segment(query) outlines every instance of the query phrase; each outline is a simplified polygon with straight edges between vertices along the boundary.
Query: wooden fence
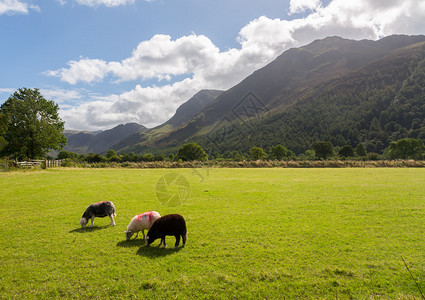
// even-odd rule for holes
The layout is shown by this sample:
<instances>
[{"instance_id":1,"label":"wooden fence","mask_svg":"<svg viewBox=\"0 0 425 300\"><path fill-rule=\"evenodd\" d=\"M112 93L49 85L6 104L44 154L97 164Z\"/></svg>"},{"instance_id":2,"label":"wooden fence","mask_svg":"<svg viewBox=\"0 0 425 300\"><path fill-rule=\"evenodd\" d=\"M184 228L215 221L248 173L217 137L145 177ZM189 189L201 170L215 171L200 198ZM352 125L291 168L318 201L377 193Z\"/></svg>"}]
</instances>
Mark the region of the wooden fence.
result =
<instances>
[{"instance_id":1,"label":"wooden fence","mask_svg":"<svg viewBox=\"0 0 425 300\"><path fill-rule=\"evenodd\" d=\"M30 161L26 161L16 162L16 165L20 167L26 167L30 168L37 167L47 168L60 167L64 161L65 160L28 160Z\"/></svg>"},{"instance_id":2,"label":"wooden fence","mask_svg":"<svg viewBox=\"0 0 425 300\"><path fill-rule=\"evenodd\" d=\"M62 164L65 160L66 159L62 159L60 160L45 160L45 167L47 168L58 167L62 166Z\"/></svg>"}]
</instances>

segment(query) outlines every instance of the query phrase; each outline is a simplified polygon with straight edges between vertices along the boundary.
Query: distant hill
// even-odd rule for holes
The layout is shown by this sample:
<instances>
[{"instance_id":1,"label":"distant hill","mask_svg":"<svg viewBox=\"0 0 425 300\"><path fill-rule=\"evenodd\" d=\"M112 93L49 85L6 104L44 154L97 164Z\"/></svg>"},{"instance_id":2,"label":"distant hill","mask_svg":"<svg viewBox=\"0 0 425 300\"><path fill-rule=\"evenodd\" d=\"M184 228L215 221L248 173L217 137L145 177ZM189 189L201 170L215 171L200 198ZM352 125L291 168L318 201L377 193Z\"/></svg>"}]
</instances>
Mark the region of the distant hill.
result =
<instances>
[{"instance_id":1,"label":"distant hill","mask_svg":"<svg viewBox=\"0 0 425 300\"><path fill-rule=\"evenodd\" d=\"M316 41L304 47L289 49L265 67L255 72L240 83L227 91L221 93L198 113L189 120L190 114L143 133L134 144L121 144L120 151L131 152L165 152L175 150L186 142L193 141L200 143L208 152L245 151L254 146L267 148L279 143L298 153L302 153L316 140L330 140L336 147L348 143L354 146L360 142L365 143L368 151L380 152L393 140L403 137L415 137L425 139L424 107L425 101L425 67L425 36L409 36L399 35L384 38L378 41L363 40L357 41L331 37Z\"/></svg>"},{"instance_id":2,"label":"distant hill","mask_svg":"<svg viewBox=\"0 0 425 300\"><path fill-rule=\"evenodd\" d=\"M196 94L186 102L181 105L177 110L175 114L172 118L159 127L170 125L176 128L182 126L189 121L204 109L204 108L211 103L219 96L223 93L223 91L215 90L202 90Z\"/></svg>"},{"instance_id":3,"label":"distant hill","mask_svg":"<svg viewBox=\"0 0 425 300\"><path fill-rule=\"evenodd\" d=\"M81 131L83 132L66 130L64 133L68 140L67 144L64 148L64 150L79 153L84 153L86 154L91 152L96 153L104 153L113 147L113 145L118 143L122 140L135 133L147 130L145 126L134 123L130 123L123 125L119 125L109 130L93 132Z\"/></svg>"},{"instance_id":4,"label":"distant hill","mask_svg":"<svg viewBox=\"0 0 425 300\"><path fill-rule=\"evenodd\" d=\"M145 147L154 153L156 149L149 149L150 141L154 143L158 139L179 128L186 126L188 122L189 122L206 107L210 104L215 101L217 97L221 95L224 91L214 90L201 90L178 108L174 116L169 120L163 124L152 129L135 133L123 139L117 144L113 145L112 149L117 150L128 149L128 152L134 151L139 152L137 148L133 148L134 145L144 143Z\"/></svg>"},{"instance_id":5,"label":"distant hill","mask_svg":"<svg viewBox=\"0 0 425 300\"><path fill-rule=\"evenodd\" d=\"M93 132L79 131L74 131L66 130L65 129L64 134L67 139L67 144L64 148L64 150L69 151L71 151L77 153L87 153L88 147L90 142L94 137L97 134Z\"/></svg>"}]
</instances>

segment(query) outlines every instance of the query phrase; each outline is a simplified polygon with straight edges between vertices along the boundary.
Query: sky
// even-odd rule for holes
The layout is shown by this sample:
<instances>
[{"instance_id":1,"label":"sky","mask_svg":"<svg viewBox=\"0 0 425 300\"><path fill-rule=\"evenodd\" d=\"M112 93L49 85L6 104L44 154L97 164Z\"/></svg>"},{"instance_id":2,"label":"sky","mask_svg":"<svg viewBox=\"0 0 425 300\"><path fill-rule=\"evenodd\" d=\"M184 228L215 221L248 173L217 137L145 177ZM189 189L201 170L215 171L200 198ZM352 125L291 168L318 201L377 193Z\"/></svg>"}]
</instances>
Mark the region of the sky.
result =
<instances>
[{"instance_id":1,"label":"sky","mask_svg":"<svg viewBox=\"0 0 425 300\"><path fill-rule=\"evenodd\" d=\"M44 97L57 103L66 129L83 130L106 130L120 124L135 122L151 128L163 123L173 116L177 108L202 89L227 90L258 69L269 63L289 48L298 47L328 36L339 36L354 40L369 39L375 40L393 34L425 34L425 0L194 0L0 0L0 105L5 101L19 88L38 88Z\"/></svg>"}]
</instances>

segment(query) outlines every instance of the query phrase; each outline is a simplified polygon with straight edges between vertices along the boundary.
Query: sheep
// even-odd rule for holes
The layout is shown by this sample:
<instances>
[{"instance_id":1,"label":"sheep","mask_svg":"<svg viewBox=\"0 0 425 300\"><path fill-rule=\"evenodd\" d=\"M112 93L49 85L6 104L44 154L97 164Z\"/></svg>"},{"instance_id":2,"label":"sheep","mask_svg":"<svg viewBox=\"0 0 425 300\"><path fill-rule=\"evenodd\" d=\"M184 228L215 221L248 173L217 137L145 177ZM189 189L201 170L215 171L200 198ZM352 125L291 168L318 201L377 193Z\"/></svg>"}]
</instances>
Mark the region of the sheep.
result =
<instances>
[{"instance_id":1,"label":"sheep","mask_svg":"<svg viewBox=\"0 0 425 300\"><path fill-rule=\"evenodd\" d=\"M88 206L79 222L83 229L87 224L89 219L91 219L91 227L93 227L94 219L96 217L104 217L108 216L111 220L111 226L115 226L114 216L116 216L115 209L115 207L113 203L109 201L102 201L89 205L91 206Z\"/></svg>"},{"instance_id":2,"label":"sheep","mask_svg":"<svg viewBox=\"0 0 425 300\"><path fill-rule=\"evenodd\" d=\"M146 238L148 246L153 243L156 239L161 238L161 242L159 246L163 244L164 248L166 247L165 236L174 236L176 239L175 248L177 248L179 244L181 235L183 242L183 247L185 246L187 238L187 234L186 223L184 219L181 215L177 214L169 214L157 219L148 232Z\"/></svg>"},{"instance_id":3,"label":"sheep","mask_svg":"<svg viewBox=\"0 0 425 300\"><path fill-rule=\"evenodd\" d=\"M130 240L134 233L136 233L136 238L138 237L139 231L141 231L145 240L145 235L144 230L149 230L154 222L161 217L159 213L155 211L149 211L151 212L147 212L134 216L133 218L130 222L125 233L127 241Z\"/></svg>"}]
</instances>

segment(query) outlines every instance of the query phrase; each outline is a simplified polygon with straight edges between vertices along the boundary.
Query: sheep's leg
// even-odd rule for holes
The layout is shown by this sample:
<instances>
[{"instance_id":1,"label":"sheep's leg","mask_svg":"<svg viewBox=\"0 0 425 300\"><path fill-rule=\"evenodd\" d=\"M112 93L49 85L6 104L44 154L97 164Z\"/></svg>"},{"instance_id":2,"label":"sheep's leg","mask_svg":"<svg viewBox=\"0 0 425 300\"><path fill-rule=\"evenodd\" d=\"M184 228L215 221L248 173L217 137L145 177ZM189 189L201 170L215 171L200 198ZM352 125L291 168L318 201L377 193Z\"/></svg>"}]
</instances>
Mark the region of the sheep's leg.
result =
<instances>
[{"instance_id":1,"label":"sheep's leg","mask_svg":"<svg viewBox=\"0 0 425 300\"><path fill-rule=\"evenodd\" d=\"M137 236L138 238L139 232L137 232L135 238L136 240Z\"/></svg>"},{"instance_id":2,"label":"sheep's leg","mask_svg":"<svg viewBox=\"0 0 425 300\"><path fill-rule=\"evenodd\" d=\"M109 215L109 216L111 220L111 224L109 225L114 226L115 226L115 224L113 214Z\"/></svg>"},{"instance_id":3,"label":"sheep's leg","mask_svg":"<svg viewBox=\"0 0 425 300\"><path fill-rule=\"evenodd\" d=\"M91 219L91 227L95 226L94 225L94 215Z\"/></svg>"},{"instance_id":4,"label":"sheep's leg","mask_svg":"<svg viewBox=\"0 0 425 300\"><path fill-rule=\"evenodd\" d=\"M165 237L164 237L160 239L162 240L161 241L160 245L160 247L162 243L163 244L163 248L167 248L166 247Z\"/></svg>"},{"instance_id":5,"label":"sheep's leg","mask_svg":"<svg viewBox=\"0 0 425 300\"><path fill-rule=\"evenodd\" d=\"M179 244L180 240L180 235L175 235L176 243L175 244L175 248L177 248Z\"/></svg>"},{"instance_id":6,"label":"sheep's leg","mask_svg":"<svg viewBox=\"0 0 425 300\"><path fill-rule=\"evenodd\" d=\"M187 233L183 236L182 235L183 244L183 248L185 246L187 238Z\"/></svg>"}]
</instances>

